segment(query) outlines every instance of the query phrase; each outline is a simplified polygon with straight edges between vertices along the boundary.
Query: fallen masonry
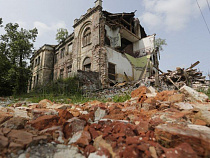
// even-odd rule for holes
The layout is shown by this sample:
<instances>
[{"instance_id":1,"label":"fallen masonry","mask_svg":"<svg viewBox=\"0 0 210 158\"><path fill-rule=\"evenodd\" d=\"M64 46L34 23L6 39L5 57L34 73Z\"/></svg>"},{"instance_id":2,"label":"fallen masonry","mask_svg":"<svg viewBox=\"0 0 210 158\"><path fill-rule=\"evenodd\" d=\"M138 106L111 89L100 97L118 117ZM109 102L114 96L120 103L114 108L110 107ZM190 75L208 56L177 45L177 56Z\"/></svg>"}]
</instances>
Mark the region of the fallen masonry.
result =
<instances>
[{"instance_id":1,"label":"fallen masonry","mask_svg":"<svg viewBox=\"0 0 210 158\"><path fill-rule=\"evenodd\" d=\"M133 158L142 157L163 158L190 157L194 158L201 157L210 157L210 100L205 94L197 92L189 87L185 86L178 91L175 90L158 92L152 87L139 86L131 94L131 99L121 103L108 102L104 103L97 101L93 101L82 104L56 104L46 99L39 102L27 104L23 103L13 104L9 107L5 106L0 106L0 157L16 157L20 158L31 157L52 157L56 158L65 157L112 158L116 157Z\"/></svg>"}]
</instances>

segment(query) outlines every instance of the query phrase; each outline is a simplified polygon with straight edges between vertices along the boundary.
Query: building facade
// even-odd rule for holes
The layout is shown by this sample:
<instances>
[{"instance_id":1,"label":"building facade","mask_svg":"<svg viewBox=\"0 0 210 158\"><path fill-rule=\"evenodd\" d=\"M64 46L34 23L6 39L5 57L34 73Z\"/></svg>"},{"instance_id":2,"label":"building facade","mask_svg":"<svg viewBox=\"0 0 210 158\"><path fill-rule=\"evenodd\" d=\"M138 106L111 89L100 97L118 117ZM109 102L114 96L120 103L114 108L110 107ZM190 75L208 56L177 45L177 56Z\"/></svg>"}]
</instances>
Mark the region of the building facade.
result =
<instances>
[{"instance_id":1,"label":"building facade","mask_svg":"<svg viewBox=\"0 0 210 158\"><path fill-rule=\"evenodd\" d=\"M147 36L143 28L140 23L139 19L135 18L135 12L127 13L110 13L102 9L102 0L97 0L94 7L87 10L87 13L79 18L74 20L74 26L73 24L74 31L66 40L56 45L45 45L35 52L31 60L32 76L29 89L32 89L39 85L44 85L50 82L50 81L73 76L77 74L78 70L89 72L97 72L103 88L119 82L138 80L144 77L153 75L159 71L155 70L158 68L158 61L157 54L155 50L155 35Z\"/></svg>"}]
</instances>

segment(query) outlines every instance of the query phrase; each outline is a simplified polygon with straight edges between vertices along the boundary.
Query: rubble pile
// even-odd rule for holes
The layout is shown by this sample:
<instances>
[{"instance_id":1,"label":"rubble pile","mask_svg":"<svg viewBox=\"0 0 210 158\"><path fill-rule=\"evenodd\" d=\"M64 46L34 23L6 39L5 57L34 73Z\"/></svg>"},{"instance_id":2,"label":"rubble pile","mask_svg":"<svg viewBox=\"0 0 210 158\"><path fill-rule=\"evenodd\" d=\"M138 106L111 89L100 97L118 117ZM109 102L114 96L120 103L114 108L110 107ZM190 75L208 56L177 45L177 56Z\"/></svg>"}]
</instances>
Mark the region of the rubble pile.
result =
<instances>
[{"instance_id":1,"label":"rubble pile","mask_svg":"<svg viewBox=\"0 0 210 158\"><path fill-rule=\"evenodd\" d=\"M193 69L193 67L194 67L200 63L199 61L195 63L188 68L183 68L177 67L175 71L168 70L168 71L169 72L160 74L160 82L161 80L162 84L165 84L169 86L172 86L178 89L182 87L183 85L187 85L193 88L194 89L200 90L201 89L207 91L209 87L209 85L206 80L205 81L206 76L203 76L201 72L196 69Z\"/></svg>"},{"instance_id":2,"label":"rubble pile","mask_svg":"<svg viewBox=\"0 0 210 158\"><path fill-rule=\"evenodd\" d=\"M175 90L158 92L152 87L140 86L131 93L131 99L121 103L108 102L104 103L97 101L93 101L82 104L57 104L45 99L37 103L31 103L26 105L20 103L7 107L0 106L0 157L17 157L21 158L30 157L53 157L57 158L74 157L102 158L121 157L129 158L146 157L158 158L193 157L210 157L210 103L207 95L195 91L189 87L185 86L178 91Z\"/></svg>"}]
</instances>

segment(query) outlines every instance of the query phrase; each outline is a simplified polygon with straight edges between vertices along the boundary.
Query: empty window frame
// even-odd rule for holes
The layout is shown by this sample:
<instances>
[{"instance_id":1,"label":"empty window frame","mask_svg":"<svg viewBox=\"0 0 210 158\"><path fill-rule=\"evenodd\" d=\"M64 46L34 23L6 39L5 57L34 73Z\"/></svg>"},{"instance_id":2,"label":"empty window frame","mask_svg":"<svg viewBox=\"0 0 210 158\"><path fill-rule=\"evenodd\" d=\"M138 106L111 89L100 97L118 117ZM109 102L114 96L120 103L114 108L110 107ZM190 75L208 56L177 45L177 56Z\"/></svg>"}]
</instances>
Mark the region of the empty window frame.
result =
<instances>
[{"instance_id":1,"label":"empty window frame","mask_svg":"<svg viewBox=\"0 0 210 158\"><path fill-rule=\"evenodd\" d=\"M67 76L70 77L72 69L72 65L71 65L67 67Z\"/></svg>"},{"instance_id":2,"label":"empty window frame","mask_svg":"<svg viewBox=\"0 0 210 158\"><path fill-rule=\"evenodd\" d=\"M89 26L88 29L87 27L83 34L83 47L87 46L87 45L91 44L91 30Z\"/></svg>"},{"instance_id":3,"label":"empty window frame","mask_svg":"<svg viewBox=\"0 0 210 158\"><path fill-rule=\"evenodd\" d=\"M109 63L108 64L108 78L111 80L116 80L115 69L115 64Z\"/></svg>"},{"instance_id":4,"label":"empty window frame","mask_svg":"<svg viewBox=\"0 0 210 158\"><path fill-rule=\"evenodd\" d=\"M83 63L83 70L86 71L91 71L91 60L88 56L87 59L86 57Z\"/></svg>"}]
</instances>

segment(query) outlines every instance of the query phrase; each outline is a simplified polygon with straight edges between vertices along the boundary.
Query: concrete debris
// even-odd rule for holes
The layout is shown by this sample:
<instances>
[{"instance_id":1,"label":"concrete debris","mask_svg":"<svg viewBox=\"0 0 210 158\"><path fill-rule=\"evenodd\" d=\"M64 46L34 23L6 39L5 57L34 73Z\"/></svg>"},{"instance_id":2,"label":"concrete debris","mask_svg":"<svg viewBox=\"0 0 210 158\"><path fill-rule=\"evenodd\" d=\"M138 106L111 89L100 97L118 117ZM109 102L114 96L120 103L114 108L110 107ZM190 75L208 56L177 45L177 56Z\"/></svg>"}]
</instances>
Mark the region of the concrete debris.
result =
<instances>
[{"instance_id":1,"label":"concrete debris","mask_svg":"<svg viewBox=\"0 0 210 158\"><path fill-rule=\"evenodd\" d=\"M95 121L98 121L103 118L106 114L106 110L104 110L99 107L98 107L96 111L95 112Z\"/></svg>"},{"instance_id":2,"label":"concrete debris","mask_svg":"<svg viewBox=\"0 0 210 158\"><path fill-rule=\"evenodd\" d=\"M81 104L59 104L46 100L41 101L39 104L26 103L19 106L15 103L9 107L0 105L0 157L17 157L21 158L28 157L67 157L71 155L71 157L97 157L102 158L113 157L150 157L154 158L163 157L169 158L184 157L210 157L210 103L204 94L195 92L190 88L185 86L178 91L175 90L158 92L153 87L140 86L131 92L132 99L119 103L109 102L103 103L97 100ZM20 112L28 115L20 116Z\"/></svg>"},{"instance_id":3,"label":"concrete debris","mask_svg":"<svg viewBox=\"0 0 210 158\"><path fill-rule=\"evenodd\" d=\"M206 102L208 100L208 96L206 94L197 92L197 91L187 86L183 86L180 90L181 92L188 96L189 96L192 101L194 100L197 101Z\"/></svg>"}]
</instances>

